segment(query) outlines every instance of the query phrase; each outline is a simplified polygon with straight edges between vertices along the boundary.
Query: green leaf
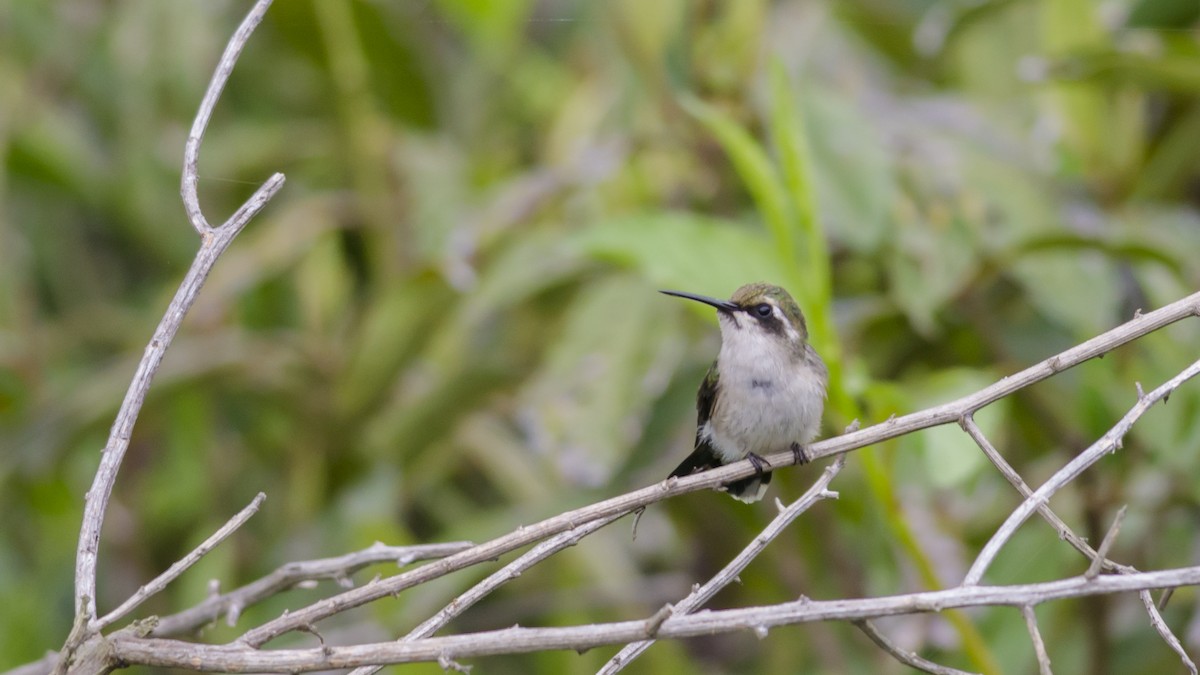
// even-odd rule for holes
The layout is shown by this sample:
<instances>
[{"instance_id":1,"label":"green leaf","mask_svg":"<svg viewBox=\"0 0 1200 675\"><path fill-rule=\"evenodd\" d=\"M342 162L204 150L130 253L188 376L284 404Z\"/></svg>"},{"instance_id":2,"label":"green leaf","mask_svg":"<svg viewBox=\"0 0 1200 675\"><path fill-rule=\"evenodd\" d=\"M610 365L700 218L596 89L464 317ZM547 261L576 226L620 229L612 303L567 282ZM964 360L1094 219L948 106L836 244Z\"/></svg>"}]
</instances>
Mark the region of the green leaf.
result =
<instances>
[{"instance_id":1,"label":"green leaf","mask_svg":"<svg viewBox=\"0 0 1200 675\"><path fill-rule=\"evenodd\" d=\"M900 447L908 453L918 448L925 463L924 473L936 487L945 488L960 486L974 477L988 464L986 457L969 436L957 425L947 424L900 438ZM905 388L910 397L909 404L911 409L916 410L947 402L974 392L992 383L996 378L991 372L961 368L934 373L916 381L906 383ZM976 414L976 421L981 430L994 446L1002 448L1006 437L1004 431L1008 424L1008 401L1004 399L989 406Z\"/></svg>"},{"instance_id":2,"label":"green leaf","mask_svg":"<svg viewBox=\"0 0 1200 675\"><path fill-rule=\"evenodd\" d=\"M682 96L680 104L710 132L725 151L755 202L780 252L790 257L796 249L790 223L792 218L791 208L786 189L779 175L762 146L736 121L718 109L691 96Z\"/></svg>"},{"instance_id":3,"label":"green leaf","mask_svg":"<svg viewBox=\"0 0 1200 675\"><path fill-rule=\"evenodd\" d=\"M647 291L642 280L626 273L586 285L566 309L565 326L550 347L539 370L519 397L522 421L534 445L533 451L551 458L567 480L577 485L598 486L607 482L632 448L636 447L654 400L662 393L684 352L682 338L662 322L663 297Z\"/></svg>"},{"instance_id":4,"label":"green leaf","mask_svg":"<svg viewBox=\"0 0 1200 675\"><path fill-rule=\"evenodd\" d=\"M735 222L680 212L656 212L598 222L575 239L574 245L586 255L631 267L658 286L726 297L739 286L752 281L784 280L787 275L769 240L760 232Z\"/></svg>"}]
</instances>

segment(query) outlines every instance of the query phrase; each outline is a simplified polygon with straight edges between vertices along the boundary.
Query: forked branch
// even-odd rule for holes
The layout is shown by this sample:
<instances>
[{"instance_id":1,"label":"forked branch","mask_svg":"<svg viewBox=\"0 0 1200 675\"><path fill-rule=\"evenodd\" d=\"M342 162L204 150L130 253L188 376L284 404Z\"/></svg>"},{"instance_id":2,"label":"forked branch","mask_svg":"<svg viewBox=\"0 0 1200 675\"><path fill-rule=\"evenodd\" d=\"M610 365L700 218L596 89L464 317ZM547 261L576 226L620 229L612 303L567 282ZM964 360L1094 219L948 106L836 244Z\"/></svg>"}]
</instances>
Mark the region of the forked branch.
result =
<instances>
[{"instance_id":1,"label":"forked branch","mask_svg":"<svg viewBox=\"0 0 1200 675\"><path fill-rule=\"evenodd\" d=\"M122 402L103 451L92 485L85 498L84 513L77 550L75 573L75 621L59 660L58 670L64 670L71 661L74 652L85 640L98 635L101 627L97 619L97 564L100 536L109 501L137 419L152 381L166 352L217 259L234 238L282 186L285 176L276 172L219 228L209 226L200 209L196 192L199 143L205 132L211 113L244 45L270 5L270 0L258 0L229 43L216 69L194 123L185 150L181 191L189 220L201 236L201 246L185 278L166 311L148 345Z\"/></svg>"}]
</instances>

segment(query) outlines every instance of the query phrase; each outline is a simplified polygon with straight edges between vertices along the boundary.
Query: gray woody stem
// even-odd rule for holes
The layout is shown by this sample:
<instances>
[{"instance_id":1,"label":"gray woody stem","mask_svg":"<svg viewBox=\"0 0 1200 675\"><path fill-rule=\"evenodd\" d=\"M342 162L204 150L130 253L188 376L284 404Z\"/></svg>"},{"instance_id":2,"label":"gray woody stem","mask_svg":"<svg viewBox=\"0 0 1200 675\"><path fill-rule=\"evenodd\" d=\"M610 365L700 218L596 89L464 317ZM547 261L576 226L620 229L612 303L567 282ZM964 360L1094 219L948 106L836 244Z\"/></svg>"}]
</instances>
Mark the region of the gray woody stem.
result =
<instances>
[{"instance_id":1,"label":"gray woody stem","mask_svg":"<svg viewBox=\"0 0 1200 675\"><path fill-rule=\"evenodd\" d=\"M215 594L195 606L159 619L150 634L156 637L166 637L191 633L225 616L229 625L233 625L244 609L299 584L319 579L332 579L343 587L351 585L350 575L367 566L390 561L402 566L425 560L440 558L473 547L470 541L451 542L406 546L389 546L378 543L356 552L329 558L286 563L262 578L223 594Z\"/></svg>"},{"instance_id":2,"label":"gray woody stem","mask_svg":"<svg viewBox=\"0 0 1200 675\"><path fill-rule=\"evenodd\" d=\"M265 493L259 492L252 502L186 556L173 564L165 572L141 587L136 593L115 609L96 621L97 630L101 630L129 613L147 599L165 588L168 584L193 565L225 539L257 512L265 498Z\"/></svg>"},{"instance_id":3,"label":"gray woody stem","mask_svg":"<svg viewBox=\"0 0 1200 675\"><path fill-rule=\"evenodd\" d=\"M201 213L196 192L198 149L217 99L247 39L270 5L270 0L259 0L239 28L227 47L214 74L189 136L185 152L181 190L189 221L201 236L201 247L148 345L114 421L91 488L86 495L83 520L77 550L75 577L75 623L64 648L64 654L68 654L86 638L98 632L96 602L98 548L104 518L118 472L128 447L134 426L154 376L187 311L194 302L202 285L217 259L249 221L260 211L283 184L284 176L276 172L219 228L211 228ZM59 669L65 668L69 660L61 658Z\"/></svg>"},{"instance_id":4,"label":"gray woody stem","mask_svg":"<svg viewBox=\"0 0 1200 675\"><path fill-rule=\"evenodd\" d=\"M773 627L828 620L852 621L883 616L942 611L951 608L1004 605L1018 607L1069 598L1200 584L1200 566L1124 575L1104 575L1090 580L1081 576L1055 581L1013 586L962 586L951 589L875 598L819 601L804 599L772 606L713 611L690 615L669 617L656 627L643 620L554 628L514 628L409 641L264 651L244 644L208 645L138 637L125 633L113 635L108 645L114 658L123 663L217 671L287 672L347 668L376 664L403 663L565 649L581 651L606 645L625 644L647 638L650 627L658 638L680 638L712 635L720 632L751 631L760 636Z\"/></svg>"}]
</instances>

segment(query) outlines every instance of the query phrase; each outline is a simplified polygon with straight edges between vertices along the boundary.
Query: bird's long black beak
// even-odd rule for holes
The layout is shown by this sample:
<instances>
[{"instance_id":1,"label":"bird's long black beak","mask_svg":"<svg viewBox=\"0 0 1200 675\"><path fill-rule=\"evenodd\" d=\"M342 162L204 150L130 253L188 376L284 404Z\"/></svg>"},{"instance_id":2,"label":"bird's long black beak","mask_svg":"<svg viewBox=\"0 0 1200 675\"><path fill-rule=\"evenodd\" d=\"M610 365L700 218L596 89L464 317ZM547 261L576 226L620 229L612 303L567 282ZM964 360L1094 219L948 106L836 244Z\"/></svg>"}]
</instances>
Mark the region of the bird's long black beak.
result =
<instances>
[{"instance_id":1,"label":"bird's long black beak","mask_svg":"<svg viewBox=\"0 0 1200 675\"><path fill-rule=\"evenodd\" d=\"M717 299L706 296L685 292L669 290L661 290L660 292L667 295L683 298L703 303L712 306L721 311L731 313L740 309L737 305L729 301Z\"/></svg>"}]
</instances>

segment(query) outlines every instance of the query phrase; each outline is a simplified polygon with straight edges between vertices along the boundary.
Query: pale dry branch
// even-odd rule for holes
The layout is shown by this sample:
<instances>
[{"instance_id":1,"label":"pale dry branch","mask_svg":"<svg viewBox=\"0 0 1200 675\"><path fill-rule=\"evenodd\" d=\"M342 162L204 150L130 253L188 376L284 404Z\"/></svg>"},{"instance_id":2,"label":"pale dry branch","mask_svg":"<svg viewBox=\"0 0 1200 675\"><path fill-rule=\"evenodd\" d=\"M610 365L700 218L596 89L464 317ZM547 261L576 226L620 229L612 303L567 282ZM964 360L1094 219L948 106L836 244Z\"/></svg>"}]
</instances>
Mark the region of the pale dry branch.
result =
<instances>
[{"instance_id":1,"label":"pale dry branch","mask_svg":"<svg viewBox=\"0 0 1200 675\"><path fill-rule=\"evenodd\" d=\"M1197 667L1184 648L1179 640L1173 633L1163 618L1159 607L1155 605L1149 590L1144 590L1139 593L1139 597L1143 604L1149 616L1154 629L1179 657L1191 675L1197 675ZM1167 586L1166 590L1172 590L1175 586Z\"/></svg>"},{"instance_id":2,"label":"pale dry branch","mask_svg":"<svg viewBox=\"0 0 1200 675\"><path fill-rule=\"evenodd\" d=\"M813 444L807 448L810 460L842 453L920 430L953 422L1011 394L1176 322L1189 317L1200 316L1200 291L1149 313L1136 315L1134 319L992 384L972 394L938 406L890 419L883 423ZM782 452L763 457L774 467L795 464L795 456L790 452ZM729 479L748 476L754 471L746 462L738 464L743 470Z\"/></svg>"},{"instance_id":3,"label":"pale dry branch","mask_svg":"<svg viewBox=\"0 0 1200 675\"><path fill-rule=\"evenodd\" d=\"M365 665L419 662L555 650L582 651L607 645L624 644L645 638L646 620L539 629L522 627L408 641L298 649L262 650L244 644L208 645L133 636L129 631L113 635L108 646L114 658L123 663L208 671L250 670L264 672L287 672L359 667ZM1090 580L1082 576L1049 582L1006 586L961 586L951 589L875 598L819 601L806 599L769 606L713 611L669 617L656 631L658 637L675 639L745 631L762 637L773 627L821 621L853 621L886 616L942 611L946 609L986 606L1023 606L1070 598L1200 584L1200 566L1124 575L1104 575Z\"/></svg>"},{"instance_id":4,"label":"pale dry branch","mask_svg":"<svg viewBox=\"0 0 1200 675\"><path fill-rule=\"evenodd\" d=\"M841 456L826 468L819 478L801 497L785 508L733 559L706 583L694 589L690 594L674 604L669 611L668 616L684 615L698 610L722 589L734 582L750 563L799 516L819 501L828 498L836 498L836 493L828 492L827 487L845 465L845 457ZM650 638L627 645L597 672L606 675L620 671L653 644L655 640Z\"/></svg>"},{"instance_id":5,"label":"pale dry branch","mask_svg":"<svg viewBox=\"0 0 1200 675\"><path fill-rule=\"evenodd\" d=\"M1113 544L1114 544L1127 510L1127 506L1122 506L1114 518L1113 522L1101 543L1085 574L1086 578L1093 578L1099 575L1102 565L1102 561L1107 559L1107 555Z\"/></svg>"},{"instance_id":6,"label":"pale dry branch","mask_svg":"<svg viewBox=\"0 0 1200 675\"><path fill-rule=\"evenodd\" d=\"M248 505L186 556L170 566L166 571L138 589L136 593L115 609L97 620L97 629L101 630L126 615L147 599L162 590L172 581L185 571L193 566L205 555L235 531L258 511L266 496L262 491Z\"/></svg>"},{"instance_id":7,"label":"pale dry branch","mask_svg":"<svg viewBox=\"0 0 1200 675\"><path fill-rule=\"evenodd\" d=\"M150 634L157 637L177 636L191 633L225 616L229 625L233 625L242 611L261 601L307 581L330 579L342 586L350 585L350 575L370 565L391 562L401 565L443 557L472 547L472 542L462 541L408 546L389 546L379 543L353 553L328 558L286 563L260 579L223 594L214 594L197 605L177 613L160 618Z\"/></svg>"},{"instance_id":8,"label":"pale dry branch","mask_svg":"<svg viewBox=\"0 0 1200 675\"><path fill-rule=\"evenodd\" d=\"M1033 644L1037 661L1039 666L1039 671L1040 675L1052 675L1051 664L1045 645L1037 625L1037 621L1033 606L1029 605L1024 605L1020 609ZM1088 577L1085 574L1085 578L1094 578Z\"/></svg>"},{"instance_id":9,"label":"pale dry branch","mask_svg":"<svg viewBox=\"0 0 1200 675\"><path fill-rule=\"evenodd\" d=\"M197 112L185 144L183 169L181 177L181 195L189 221L202 237L208 236L213 230L203 213L199 203L198 188L198 166L199 150L215 107L241 53L253 32L261 22L273 0L258 0L230 39L216 67ZM223 227L227 227L232 223L240 221L242 226L253 217L253 213L245 214L238 210ZM282 174L276 173L271 180L282 179ZM257 202L253 196L246 204ZM259 189L267 188L269 182Z\"/></svg>"},{"instance_id":10,"label":"pale dry branch","mask_svg":"<svg viewBox=\"0 0 1200 675\"><path fill-rule=\"evenodd\" d=\"M86 496L76 558L74 607L76 613L73 628L64 645L57 669L64 670L71 661L72 653L88 639L98 634L96 599L97 577L97 559L101 529L118 472L129 444L134 426L154 376L187 311L194 302L203 283L220 255L251 218L259 212L284 183L284 175L276 173L219 228L209 227L200 210L196 193L196 170L197 152L212 110L244 44L270 4L270 0L259 0L231 40L215 72L195 121L186 147L181 190L189 220L201 235L201 246L186 276L159 324L144 353L111 428L93 483Z\"/></svg>"},{"instance_id":11,"label":"pale dry branch","mask_svg":"<svg viewBox=\"0 0 1200 675\"><path fill-rule=\"evenodd\" d=\"M965 585L977 585L1001 548L1029 516L1042 504L1046 504L1052 495L1105 455L1120 448L1121 440L1136 421L1155 403L1170 395L1178 386L1200 373L1200 361L1197 361L1147 395L1140 396L1123 418L1099 439L1067 464L1028 497L1006 520L984 547L969 570L964 580Z\"/></svg>"},{"instance_id":12,"label":"pale dry branch","mask_svg":"<svg viewBox=\"0 0 1200 675\"><path fill-rule=\"evenodd\" d=\"M935 675L975 675L975 674L932 662L910 651L904 649L894 643L885 635L869 620L860 620L852 623L864 633L877 645L900 662L915 669Z\"/></svg>"},{"instance_id":13,"label":"pale dry branch","mask_svg":"<svg viewBox=\"0 0 1200 675\"><path fill-rule=\"evenodd\" d=\"M501 586L522 575L525 571L563 549L576 545L580 540L616 520L618 516L595 520L547 539L451 601L448 605L404 636L403 640L412 640L431 636L453 619Z\"/></svg>"},{"instance_id":14,"label":"pale dry branch","mask_svg":"<svg viewBox=\"0 0 1200 675\"><path fill-rule=\"evenodd\" d=\"M404 636L400 641L409 641L430 636L501 586L518 577L525 571L561 550L575 545L580 540L616 520L618 516L589 522L573 530L568 530L542 542L529 551L478 583L466 592L455 598L438 612ZM383 666L364 666L354 670L348 675L372 675L380 670Z\"/></svg>"}]
</instances>

